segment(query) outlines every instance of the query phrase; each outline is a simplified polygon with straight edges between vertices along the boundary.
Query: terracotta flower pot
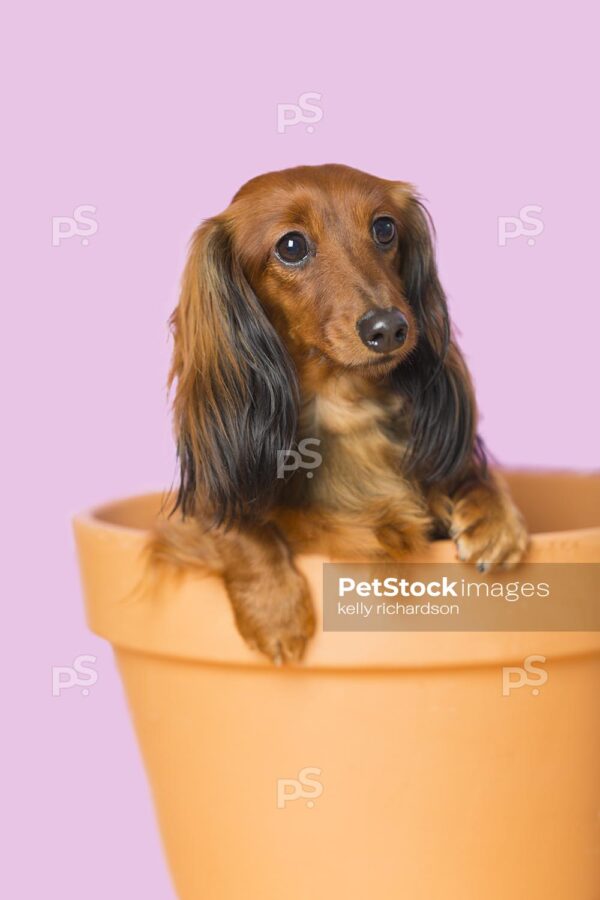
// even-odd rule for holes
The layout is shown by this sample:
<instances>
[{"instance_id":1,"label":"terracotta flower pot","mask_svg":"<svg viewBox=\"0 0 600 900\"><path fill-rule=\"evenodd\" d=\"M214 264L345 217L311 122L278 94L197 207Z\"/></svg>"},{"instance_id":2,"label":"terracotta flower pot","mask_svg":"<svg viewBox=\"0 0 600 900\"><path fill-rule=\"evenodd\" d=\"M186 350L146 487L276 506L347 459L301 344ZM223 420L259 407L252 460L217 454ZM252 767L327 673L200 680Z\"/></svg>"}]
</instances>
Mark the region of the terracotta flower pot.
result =
<instances>
[{"instance_id":1,"label":"terracotta flower pot","mask_svg":"<svg viewBox=\"0 0 600 900\"><path fill-rule=\"evenodd\" d=\"M182 900L306 900L310 897L352 900L510 900L599 900L600 888L600 632L318 633L301 667L277 669L246 648L235 628L221 581L191 573L164 583L156 600L130 598L142 573L145 533L159 509L159 495L127 499L76 517L75 529L90 628L113 644L152 789L163 839L178 894ZM508 473L512 490L534 533L529 556L531 561L600 562L600 477L545 473ZM503 693L503 667L520 667L533 654L546 660L539 686ZM300 559L320 610L323 557ZM432 544L429 560L452 561L455 552L449 541Z\"/></svg>"}]
</instances>

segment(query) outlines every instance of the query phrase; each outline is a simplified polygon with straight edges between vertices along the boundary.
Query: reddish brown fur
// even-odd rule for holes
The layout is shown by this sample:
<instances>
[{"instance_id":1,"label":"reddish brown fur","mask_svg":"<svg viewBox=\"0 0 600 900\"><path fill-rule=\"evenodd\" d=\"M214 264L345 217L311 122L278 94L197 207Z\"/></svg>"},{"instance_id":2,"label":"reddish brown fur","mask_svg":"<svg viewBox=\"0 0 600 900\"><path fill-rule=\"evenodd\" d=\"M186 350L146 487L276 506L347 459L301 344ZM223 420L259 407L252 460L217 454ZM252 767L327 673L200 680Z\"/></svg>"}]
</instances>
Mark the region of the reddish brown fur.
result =
<instances>
[{"instance_id":1,"label":"reddish brown fur","mask_svg":"<svg viewBox=\"0 0 600 900\"><path fill-rule=\"evenodd\" d=\"M522 520L497 477L486 470L477 440L474 398L467 368L448 330L445 300L437 278L427 219L409 184L385 181L341 165L291 169L254 178L240 190L227 210L196 231L185 272L180 301L173 317L175 345L171 378L176 386L174 414L183 474L178 504L188 516L185 522L174 519L157 534L154 555L176 563L200 565L224 576L240 631L250 643L277 661L298 659L315 625L305 582L294 566L293 554L318 548L335 558L396 559L422 546L435 533L453 536L461 558L486 566L519 561L527 542ZM373 307L400 309L409 324L406 343L383 358L364 345L357 335L357 320ZM322 463L310 480L301 468L286 482L276 478L275 453L306 437L318 440ZM273 252L281 235L294 231L308 235L314 254L303 266L287 267ZM393 217L398 233L394 246L384 251L374 243L371 228L375 216Z\"/></svg>"}]
</instances>

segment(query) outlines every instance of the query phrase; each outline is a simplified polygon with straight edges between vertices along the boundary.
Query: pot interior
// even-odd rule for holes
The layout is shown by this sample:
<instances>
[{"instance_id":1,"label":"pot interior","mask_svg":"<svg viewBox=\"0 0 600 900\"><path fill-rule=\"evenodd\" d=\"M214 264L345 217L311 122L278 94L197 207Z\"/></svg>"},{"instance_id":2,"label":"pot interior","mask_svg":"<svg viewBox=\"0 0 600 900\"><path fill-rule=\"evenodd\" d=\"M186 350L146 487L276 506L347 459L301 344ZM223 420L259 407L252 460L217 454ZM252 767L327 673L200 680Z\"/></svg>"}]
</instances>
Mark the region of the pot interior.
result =
<instances>
[{"instance_id":1,"label":"pot interior","mask_svg":"<svg viewBox=\"0 0 600 900\"><path fill-rule=\"evenodd\" d=\"M566 472L505 471L503 476L509 485L515 501L525 517L529 529L532 533L576 530L600 527L600 474L585 474ZM96 511L96 518L107 524L139 530L148 530L160 515L167 515L171 505L171 495L156 493L132 498L104 506Z\"/></svg>"}]
</instances>

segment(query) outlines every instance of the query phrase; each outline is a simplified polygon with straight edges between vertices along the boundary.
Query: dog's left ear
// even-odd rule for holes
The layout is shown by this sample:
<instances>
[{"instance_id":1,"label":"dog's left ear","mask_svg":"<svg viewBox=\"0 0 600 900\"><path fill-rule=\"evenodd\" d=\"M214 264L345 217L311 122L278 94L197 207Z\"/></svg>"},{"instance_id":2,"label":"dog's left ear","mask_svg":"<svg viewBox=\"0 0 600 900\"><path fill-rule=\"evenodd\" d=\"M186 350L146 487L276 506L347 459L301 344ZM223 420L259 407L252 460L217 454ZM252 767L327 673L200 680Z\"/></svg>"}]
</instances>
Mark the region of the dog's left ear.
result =
<instances>
[{"instance_id":1,"label":"dog's left ear","mask_svg":"<svg viewBox=\"0 0 600 900\"><path fill-rule=\"evenodd\" d=\"M415 475L426 484L451 484L457 481L474 465L479 468L486 466L483 445L477 435L477 413L472 383L462 355L452 336L446 298L437 273L434 246L434 229L429 214L409 184L399 184L396 189L399 197L399 262L404 291L417 320L419 335L417 347L412 356L393 373L393 381L398 390L406 396L411 406L411 444L408 463Z\"/></svg>"}]
</instances>

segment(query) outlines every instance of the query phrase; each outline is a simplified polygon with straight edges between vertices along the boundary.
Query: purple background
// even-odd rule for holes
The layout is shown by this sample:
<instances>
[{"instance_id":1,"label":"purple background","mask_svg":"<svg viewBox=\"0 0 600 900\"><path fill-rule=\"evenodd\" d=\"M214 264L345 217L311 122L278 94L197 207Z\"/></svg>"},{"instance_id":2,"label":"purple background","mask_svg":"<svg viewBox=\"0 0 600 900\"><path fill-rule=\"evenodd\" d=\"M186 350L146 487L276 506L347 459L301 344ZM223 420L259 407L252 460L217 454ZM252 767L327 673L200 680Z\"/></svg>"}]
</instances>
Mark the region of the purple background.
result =
<instances>
[{"instance_id":1,"label":"purple background","mask_svg":"<svg viewBox=\"0 0 600 900\"><path fill-rule=\"evenodd\" d=\"M202 218L220 211L240 184L258 172L300 163L344 162L386 177L413 181L424 192L438 229L440 270L476 383L487 441L502 463L583 468L598 463L597 413L590 410L598 355L597 244L596 31L585 3L571 2L567 13L544 2L374 4L358 19L349 4L211 4L85 3L21 4L3 28L4 112L8 207L1 218L9 282L4 288L4 403L10 419L3 436L5 520L12 548L4 566L6 607L4 697L13 721L6 723L3 809L9 812L4 896L19 898L168 900L172 897L144 777L109 648L86 631L69 520L74 511L102 500L167 485L176 471L164 388L169 351L166 327L191 231ZM87 652L97 657L98 680L86 697L78 686L52 697L51 670ZM69 216L82 203L96 207L97 231L86 246L77 235L52 247L52 216ZM304 123L277 132L277 102L295 103L304 92L319 92L323 115L311 134ZM498 216L516 216L525 205L542 206L543 229L531 247L525 235L498 246Z\"/></svg>"}]
</instances>

